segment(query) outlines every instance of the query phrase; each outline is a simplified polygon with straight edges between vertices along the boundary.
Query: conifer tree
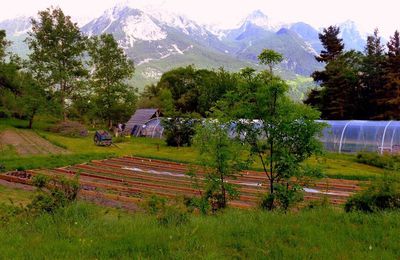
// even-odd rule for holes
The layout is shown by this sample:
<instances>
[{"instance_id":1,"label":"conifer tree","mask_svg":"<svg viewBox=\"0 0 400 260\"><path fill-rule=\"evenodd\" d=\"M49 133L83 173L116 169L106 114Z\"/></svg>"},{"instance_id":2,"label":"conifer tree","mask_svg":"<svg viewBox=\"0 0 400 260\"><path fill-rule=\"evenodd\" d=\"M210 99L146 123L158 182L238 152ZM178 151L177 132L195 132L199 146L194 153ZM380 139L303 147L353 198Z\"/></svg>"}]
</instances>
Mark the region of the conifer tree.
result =
<instances>
[{"instance_id":1,"label":"conifer tree","mask_svg":"<svg viewBox=\"0 0 400 260\"><path fill-rule=\"evenodd\" d=\"M362 113L360 119L368 119L375 118L378 114L382 112L377 100L378 94L383 90L384 82L384 74L383 67L385 58L384 53L384 47L381 43L381 39L378 34L378 29L374 29L374 34L368 37L366 46L364 51L365 55L363 59L361 70L360 72L362 85L362 100L360 104Z\"/></svg>"},{"instance_id":2,"label":"conifer tree","mask_svg":"<svg viewBox=\"0 0 400 260\"><path fill-rule=\"evenodd\" d=\"M321 52L319 56L316 56L316 60L319 62L323 62L327 63L331 61L336 59L339 55L343 53L344 47L343 40L339 37L340 31L339 27L335 26L329 26L328 28L324 28L322 33L319 34L319 38L324 48Z\"/></svg>"},{"instance_id":3,"label":"conifer tree","mask_svg":"<svg viewBox=\"0 0 400 260\"><path fill-rule=\"evenodd\" d=\"M360 112L357 109L360 97L360 86L358 76L358 72L361 59L361 54L354 51L344 52L344 45L338 36L340 32L339 27L331 26L324 29L322 33L318 35L325 49L321 51L320 55L316 57L317 61L326 63L325 69L321 71L316 71L312 74L313 80L320 84L320 88L312 90L304 102L320 110L322 118L331 119L350 119L358 117Z\"/></svg>"},{"instance_id":4,"label":"conifer tree","mask_svg":"<svg viewBox=\"0 0 400 260\"><path fill-rule=\"evenodd\" d=\"M382 119L400 119L400 35L398 31L395 31L394 35L390 37L390 40L387 45L388 49L387 54L387 58L384 64L384 70L385 84L382 90L378 95L378 104L384 108L383 112L377 115L377 118Z\"/></svg>"}]
</instances>

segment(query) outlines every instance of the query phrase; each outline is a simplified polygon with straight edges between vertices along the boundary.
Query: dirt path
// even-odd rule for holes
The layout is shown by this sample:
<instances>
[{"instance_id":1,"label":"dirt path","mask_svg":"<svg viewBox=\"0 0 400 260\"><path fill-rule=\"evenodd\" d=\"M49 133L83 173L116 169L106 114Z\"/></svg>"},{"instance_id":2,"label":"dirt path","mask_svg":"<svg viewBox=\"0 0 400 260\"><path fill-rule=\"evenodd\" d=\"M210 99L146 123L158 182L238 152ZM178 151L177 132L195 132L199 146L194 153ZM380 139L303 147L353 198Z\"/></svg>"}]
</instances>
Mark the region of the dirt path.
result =
<instances>
[{"instance_id":1,"label":"dirt path","mask_svg":"<svg viewBox=\"0 0 400 260\"><path fill-rule=\"evenodd\" d=\"M4 145L10 145L14 147L16 151L19 155L29 155L52 154L63 154L70 153L64 149L54 145L48 141L31 131L27 130L22 130L18 129L16 130L6 130L0 133L0 148Z\"/></svg>"}]
</instances>

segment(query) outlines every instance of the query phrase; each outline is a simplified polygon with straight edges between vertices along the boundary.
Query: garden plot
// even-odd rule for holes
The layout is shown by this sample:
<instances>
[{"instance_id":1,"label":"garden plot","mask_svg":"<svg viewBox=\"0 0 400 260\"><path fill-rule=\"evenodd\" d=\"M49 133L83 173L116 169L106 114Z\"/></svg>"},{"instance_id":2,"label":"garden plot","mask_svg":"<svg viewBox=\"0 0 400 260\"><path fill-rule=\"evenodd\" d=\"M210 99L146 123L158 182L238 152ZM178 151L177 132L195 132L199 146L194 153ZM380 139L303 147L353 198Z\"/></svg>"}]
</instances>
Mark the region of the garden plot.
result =
<instances>
[{"instance_id":1,"label":"garden plot","mask_svg":"<svg viewBox=\"0 0 400 260\"><path fill-rule=\"evenodd\" d=\"M35 133L31 131L17 129L19 130L6 130L0 133L0 150L4 149L7 146L11 146L15 149L16 153L23 156L26 155L57 154L65 154L70 153L64 149L54 145L45 139L41 137Z\"/></svg>"},{"instance_id":2,"label":"garden plot","mask_svg":"<svg viewBox=\"0 0 400 260\"><path fill-rule=\"evenodd\" d=\"M95 160L85 164L81 164L49 170L38 170L26 171L25 174L9 173L0 177L7 180L22 183L30 183L32 176L39 174L73 177L78 174L81 187L81 196L88 198L102 198L106 200L127 203L137 203L150 196L155 195L172 198L179 196L201 196L203 191L202 179L206 176L202 169L194 169L197 173L199 183L198 187L194 187L192 179L186 174L192 166L185 164L135 157L122 157L103 160ZM256 207L262 195L268 192L268 185L267 178L264 173L253 171L245 171L235 179L228 179L227 181L237 185L240 194L238 198L230 202L231 206L243 208ZM306 200L317 200L325 197L333 204L342 204L356 191L360 190L360 182L356 181L332 179L324 179L304 189L304 196Z\"/></svg>"}]
</instances>

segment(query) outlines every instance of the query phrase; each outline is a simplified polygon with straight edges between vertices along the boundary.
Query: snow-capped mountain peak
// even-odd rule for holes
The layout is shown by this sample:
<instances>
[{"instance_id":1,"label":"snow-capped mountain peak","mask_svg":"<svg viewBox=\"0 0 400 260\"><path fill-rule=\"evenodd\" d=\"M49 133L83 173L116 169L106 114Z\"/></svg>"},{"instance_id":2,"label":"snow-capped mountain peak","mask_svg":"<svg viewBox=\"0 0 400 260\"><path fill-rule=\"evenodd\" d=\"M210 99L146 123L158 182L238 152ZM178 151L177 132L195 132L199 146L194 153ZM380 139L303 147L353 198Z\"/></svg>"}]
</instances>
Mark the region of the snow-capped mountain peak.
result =
<instances>
[{"instance_id":1,"label":"snow-capped mountain peak","mask_svg":"<svg viewBox=\"0 0 400 260\"><path fill-rule=\"evenodd\" d=\"M123 30L125 34L130 46L133 47L135 40L153 41L165 39L168 33L158 26L148 15L142 13L138 15L131 15L125 18L123 25Z\"/></svg>"},{"instance_id":2,"label":"snow-capped mountain peak","mask_svg":"<svg viewBox=\"0 0 400 260\"><path fill-rule=\"evenodd\" d=\"M260 10L256 10L251 13L244 19L242 21L239 26L246 26L250 24L260 27L266 30L274 31L278 31L283 25L283 23L274 21L266 15Z\"/></svg>"},{"instance_id":3,"label":"snow-capped mountain peak","mask_svg":"<svg viewBox=\"0 0 400 260\"><path fill-rule=\"evenodd\" d=\"M261 10L255 10L244 19L246 20L242 23L248 22L251 23L260 27L267 28L270 26L270 22L268 16L264 14Z\"/></svg>"}]
</instances>

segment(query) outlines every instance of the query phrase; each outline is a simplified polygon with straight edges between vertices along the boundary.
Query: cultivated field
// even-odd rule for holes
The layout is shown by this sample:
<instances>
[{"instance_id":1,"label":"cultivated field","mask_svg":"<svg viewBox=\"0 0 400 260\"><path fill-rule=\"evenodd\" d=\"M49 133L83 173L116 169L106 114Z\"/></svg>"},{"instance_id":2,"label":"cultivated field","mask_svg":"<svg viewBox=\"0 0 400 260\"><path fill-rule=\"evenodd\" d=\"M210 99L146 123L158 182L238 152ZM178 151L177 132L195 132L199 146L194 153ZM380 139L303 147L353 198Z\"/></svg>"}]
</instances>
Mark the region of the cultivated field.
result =
<instances>
[{"instance_id":1,"label":"cultivated field","mask_svg":"<svg viewBox=\"0 0 400 260\"><path fill-rule=\"evenodd\" d=\"M81 197L94 198L123 203L136 203L152 194L167 197L186 196L190 197L200 196L203 191L201 181L205 174L201 169L197 170L201 188L194 188L194 183L187 174L191 167L186 164L136 157L121 157L102 160L95 160L88 163L46 170L31 170L23 172L11 172L5 175L0 175L0 179L18 183L29 184L33 176L40 174L52 176L64 176L71 177L79 174L79 179L81 186ZM227 179L231 183L236 184L240 193L238 198L230 202L232 206L241 208L256 207L262 195L266 193L268 188L267 178L263 173L255 171L245 171L236 179ZM344 204L348 197L356 191L360 190L360 182L351 180L323 179L305 189L304 196L306 200L316 200L325 197L333 204Z\"/></svg>"}]
</instances>

